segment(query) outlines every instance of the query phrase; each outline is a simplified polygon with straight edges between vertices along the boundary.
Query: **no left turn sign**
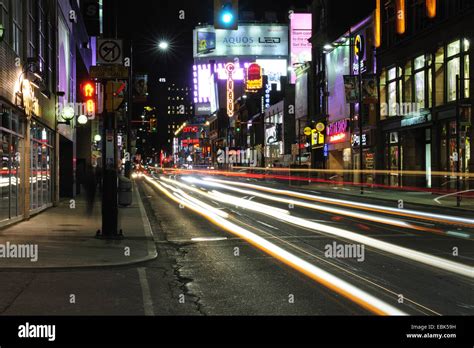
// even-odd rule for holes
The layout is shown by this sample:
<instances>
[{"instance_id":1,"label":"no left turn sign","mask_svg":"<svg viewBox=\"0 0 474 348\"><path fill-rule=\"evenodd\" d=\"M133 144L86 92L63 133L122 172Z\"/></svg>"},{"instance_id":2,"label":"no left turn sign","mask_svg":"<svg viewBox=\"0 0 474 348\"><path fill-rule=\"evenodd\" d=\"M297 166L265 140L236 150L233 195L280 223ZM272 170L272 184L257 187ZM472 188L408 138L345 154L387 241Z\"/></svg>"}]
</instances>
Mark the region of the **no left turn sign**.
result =
<instances>
[{"instance_id":1,"label":"no left turn sign","mask_svg":"<svg viewBox=\"0 0 474 348\"><path fill-rule=\"evenodd\" d=\"M97 39L97 64L122 64L122 40L108 39Z\"/></svg>"}]
</instances>

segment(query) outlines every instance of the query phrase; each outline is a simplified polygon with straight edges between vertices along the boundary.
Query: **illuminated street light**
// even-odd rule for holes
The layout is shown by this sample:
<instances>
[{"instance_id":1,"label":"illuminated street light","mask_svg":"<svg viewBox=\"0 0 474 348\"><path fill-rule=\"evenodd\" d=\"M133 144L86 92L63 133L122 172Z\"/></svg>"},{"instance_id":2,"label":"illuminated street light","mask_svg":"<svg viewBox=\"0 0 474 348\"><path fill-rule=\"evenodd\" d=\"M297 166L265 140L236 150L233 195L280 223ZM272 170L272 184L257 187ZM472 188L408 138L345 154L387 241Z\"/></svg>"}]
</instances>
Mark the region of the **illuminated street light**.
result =
<instances>
[{"instance_id":1,"label":"illuminated street light","mask_svg":"<svg viewBox=\"0 0 474 348\"><path fill-rule=\"evenodd\" d=\"M163 51L164 51L168 50L169 46L169 43L166 41L161 41L158 45L159 49Z\"/></svg>"},{"instance_id":2,"label":"illuminated street light","mask_svg":"<svg viewBox=\"0 0 474 348\"><path fill-rule=\"evenodd\" d=\"M323 48L326 50L330 50L334 47L330 44L325 44Z\"/></svg>"},{"instance_id":3,"label":"illuminated street light","mask_svg":"<svg viewBox=\"0 0 474 348\"><path fill-rule=\"evenodd\" d=\"M94 136L94 141L96 142L100 142L102 139L101 135L97 134Z\"/></svg>"},{"instance_id":4,"label":"illuminated street light","mask_svg":"<svg viewBox=\"0 0 474 348\"><path fill-rule=\"evenodd\" d=\"M78 116L77 120L80 125L85 125L88 121L88 119L86 115L82 115Z\"/></svg>"},{"instance_id":5,"label":"illuminated street light","mask_svg":"<svg viewBox=\"0 0 474 348\"><path fill-rule=\"evenodd\" d=\"M74 108L68 106L64 108L61 115L62 117L65 121L70 121L74 118L75 114Z\"/></svg>"}]
</instances>

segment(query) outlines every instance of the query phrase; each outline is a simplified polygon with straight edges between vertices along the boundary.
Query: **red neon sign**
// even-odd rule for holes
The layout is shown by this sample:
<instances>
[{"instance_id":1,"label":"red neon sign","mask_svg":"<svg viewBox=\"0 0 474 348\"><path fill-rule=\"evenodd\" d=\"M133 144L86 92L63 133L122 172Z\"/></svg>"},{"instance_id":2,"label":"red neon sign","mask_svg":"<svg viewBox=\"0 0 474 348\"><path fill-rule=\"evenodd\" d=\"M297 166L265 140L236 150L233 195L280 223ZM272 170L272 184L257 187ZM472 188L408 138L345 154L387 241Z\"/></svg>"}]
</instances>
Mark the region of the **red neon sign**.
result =
<instances>
[{"instance_id":1,"label":"red neon sign","mask_svg":"<svg viewBox=\"0 0 474 348\"><path fill-rule=\"evenodd\" d=\"M329 142L332 143L343 142L346 137L346 133L340 133L333 135L329 137Z\"/></svg>"}]
</instances>

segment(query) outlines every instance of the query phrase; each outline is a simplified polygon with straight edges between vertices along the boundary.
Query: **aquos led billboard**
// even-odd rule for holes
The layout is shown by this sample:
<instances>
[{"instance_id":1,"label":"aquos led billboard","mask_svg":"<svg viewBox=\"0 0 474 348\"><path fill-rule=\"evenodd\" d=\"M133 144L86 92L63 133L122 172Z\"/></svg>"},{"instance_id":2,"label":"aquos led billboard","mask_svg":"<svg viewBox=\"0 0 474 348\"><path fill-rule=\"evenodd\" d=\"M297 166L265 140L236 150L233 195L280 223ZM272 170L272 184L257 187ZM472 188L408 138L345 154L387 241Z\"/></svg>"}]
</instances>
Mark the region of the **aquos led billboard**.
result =
<instances>
[{"instance_id":1,"label":"aquos led billboard","mask_svg":"<svg viewBox=\"0 0 474 348\"><path fill-rule=\"evenodd\" d=\"M288 33L288 26L279 24L244 24L239 26L238 30L225 30L215 29L211 26L204 27L200 27L194 30L193 35L194 44L193 49L194 58L221 57L258 56L277 56L284 57L288 56L288 48L289 44Z\"/></svg>"}]
</instances>

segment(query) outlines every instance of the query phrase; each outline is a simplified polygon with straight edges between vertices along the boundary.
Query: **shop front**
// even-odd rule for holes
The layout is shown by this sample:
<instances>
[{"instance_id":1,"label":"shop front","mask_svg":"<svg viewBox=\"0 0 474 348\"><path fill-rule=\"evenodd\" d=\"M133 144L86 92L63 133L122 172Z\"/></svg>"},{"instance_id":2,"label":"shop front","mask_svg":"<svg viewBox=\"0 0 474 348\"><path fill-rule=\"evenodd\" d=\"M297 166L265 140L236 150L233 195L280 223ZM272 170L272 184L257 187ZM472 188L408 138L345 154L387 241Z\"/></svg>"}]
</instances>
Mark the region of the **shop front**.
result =
<instances>
[{"instance_id":1,"label":"shop front","mask_svg":"<svg viewBox=\"0 0 474 348\"><path fill-rule=\"evenodd\" d=\"M384 184L391 186L398 187L407 186L432 188L432 165L434 158L432 152L432 141L433 125L431 112L427 111L414 116L398 118L384 126L384 168L390 172L385 177ZM415 174L403 174L404 171L411 171Z\"/></svg>"},{"instance_id":2,"label":"shop front","mask_svg":"<svg viewBox=\"0 0 474 348\"><path fill-rule=\"evenodd\" d=\"M24 162L22 158L24 143L24 125L18 113L14 111L6 105L0 103L1 122L0 127L0 136L1 146L0 146L2 165L0 177L0 225L3 222L12 222L21 219L23 215L24 183L22 179L25 173Z\"/></svg>"}]
</instances>

